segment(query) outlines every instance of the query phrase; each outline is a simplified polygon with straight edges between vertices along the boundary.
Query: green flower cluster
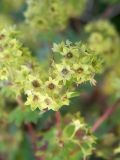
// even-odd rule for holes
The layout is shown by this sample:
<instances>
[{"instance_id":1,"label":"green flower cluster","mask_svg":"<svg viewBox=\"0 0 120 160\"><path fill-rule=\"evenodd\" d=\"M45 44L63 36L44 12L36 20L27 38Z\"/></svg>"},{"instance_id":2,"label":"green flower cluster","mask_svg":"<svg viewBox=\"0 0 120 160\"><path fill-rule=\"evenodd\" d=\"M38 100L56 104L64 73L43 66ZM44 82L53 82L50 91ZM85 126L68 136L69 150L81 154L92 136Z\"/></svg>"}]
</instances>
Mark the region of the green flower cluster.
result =
<instances>
[{"instance_id":1,"label":"green flower cluster","mask_svg":"<svg viewBox=\"0 0 120 160\"><path fill-rule=\"evenodd\" d=\"M89 36L88 39L88 44L91 49L96 51L102 58L104 61L104 66L103 68L104 70L109 67L111 69L106 77L105 76L103 90L106 92L104 93L110 94L114 92L114 95L117 95L118 98L120 94L120 80L119 63L119 59L120 45L119 47L120 41L119 36L116 30L113 25L109 22L105 20L99 20L101 21L93 22L87 25L85 29Z\"/></svg>"},{"instance_id":2,"label":"green flower cluster","mask_svg":"<svg viewBox=\"0 0 120 160\"><path fill-rule=\"evenodd\" d=\"M62 42L59 44L54 44L53 47L54 57L47 73L45 70L44 70L34 57L32 57L28 49L22 46L22 44L16 38L16 31L10 28L7 30L2 30L0 34L0 78L2 86L6 86L17 96L23 93L27 95L27 99L25 103L26 105L30 105L32 110L35 110L37 107L42 110L47 110L51 109L54 110L58 110L61 106L69 104L69 99L75 95L75 84L80 84L84 82L89 81L93 84L95 84L94 75L100 71L101 67L101 61L96 53L90 50L87 45L80 43L82 42L73 43L66 40L66 43ZM55 57L59 56L59 60Z\"/></svg>"},{"instance_id":3,"label":"green flower cluster","mask_svg":"<svg viewBox=\"0 0 120 160\"><path fill-rule=\"evenodd\" d=\"M60 55L59 60L60 58L60 62L59 64L55 64L53 68L54 68L55 71L52 71L57 73L56 76L60 78L57 78L63 80L63 83L67 82L67 80L72 81L70 82L80 84L86 81L90 81L93 84L95 84L94 76L96 72L99 72L101 68L101 62L98 62L99 57L95 52L91 51L87 45L80 42L73 43L69 41L66 41L66 43L62 42L59 44L54 44L53 47L54 55L58 54Z\"/></svg>"},{"instance_id":4,"label":"green flower cluster","mask_svg":"<svg viewBox=\"0 0 120 160\"><path fill-rule=\"evenodd\" d=\"M43 0L45 1L37 0L27 0L27 3L28 7L25 13L26 21L27 23L35 29L39 30L37 31L50 30L54 31L57 30L63 30L66 26L69 18L71 17L75 17L81 14L85 6L86 0L68 0L70 1L62 0Z\"/></svg>"},{"instance_id":5,"label":"green flower cluster","mask_svg":"<svg viewBox=\"0 0 120 160\"><path fill-rule=\"evenodd\" d=\"M41 137L40 141L37 141L37 145L40 149L43 145L47 147L46 148L45 150L39 150L36 152L36 156L40 157L44 157L44 155L47 160L51 160L51 159L55 160L58 158L64 159L64 157L67 157L67 159L72 160L82 159L84 157L85 160L92 152L94 148L93 145L94 144L96 139L95 138L92 134L91 131L86 124L79 114L72 115L68 114L66 116L62 118L62 124L59 131L56 127L52 127L49 131L44 133L40 132L38 136ZM50 136L51 138L51 139L49 138ZM74 151L73 149L74 147Z\"/></svg>"},{"instance_id":6,"label":"green flower cluster","mask_svg":"<svg viewBox=\"0 0 120 160\"><path fill-rule=\"evenodd\" d=\"M104 83L103 87L103 91L104 90L106 94L111 94L115 95L115 97L119 98L120 96L120 71L119 67L120 69L120 65L118 62L107 75L105 79L103 85Z\"/></svg>"},{"instance_id":7,"label":"green flower cluster","mask_svg":"<svg viewBox=\"0 0 120 160\"><path fill-rule=\"evenodd\" d=\"M21 94L23 92L24 94L26 90L31 87L31 90L36 87L37 88L33 81L35 80L33 79L38 79L44 75L40 76L41 74L41 67L37 61L34 57L32 57L28 49L22 46L22 44L16 39L18 32L16 32L16 30L12 28L7 28L9 29L3 29L0 33L0 53L1 51L0 58L0 80L2 80L1 85L6 86L7 86L8 91L10 89L12 93L16 95L17 96Z\"/></svg>"},{"instance_id":8,"label":"green flower cluster","mask_svg":"<svg viewBox=\"0 0 120 160\"><path fill-rule=\"evenodd\" d=\"M118 59L120 48L119 46L120 40L117 32L113 25L109 22L105 20L101 20L93 22L92 22L85 27L85 31L86 31L88 35L88 39L87 42L89 43L89 47L96 52L99 53L104 61L104 65L107 67L109 67L113 64L115 64Z\"/></svg>"}]
</instances>

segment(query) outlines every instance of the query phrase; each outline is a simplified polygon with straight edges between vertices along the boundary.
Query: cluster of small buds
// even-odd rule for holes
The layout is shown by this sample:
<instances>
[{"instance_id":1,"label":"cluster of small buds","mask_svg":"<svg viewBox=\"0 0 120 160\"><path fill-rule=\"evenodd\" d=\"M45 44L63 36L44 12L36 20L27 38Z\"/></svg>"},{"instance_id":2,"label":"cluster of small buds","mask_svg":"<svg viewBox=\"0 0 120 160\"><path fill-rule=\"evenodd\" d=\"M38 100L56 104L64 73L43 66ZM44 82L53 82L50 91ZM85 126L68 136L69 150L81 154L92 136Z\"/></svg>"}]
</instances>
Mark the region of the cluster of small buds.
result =
<instances>
[{"instance_id":1,"label":"cluster of small buds","mask_svg":"<svg viewBox=\"0 0 120 160\"><path fill-rule=\"evenodd\" d=\"M45 0L44 1L38 0L27 0L27 3L28 7L26 11L25 10L26 23L27 23L33 28L37 29L38 31L49 30L63 30L66 26L69 18L72 17L78 16L83 10L85 6L86 0L68 0L70 1L62 0L49 0L51 1Z\"/></svg>"},{"instance_id":2,"label":"cluster of small buds","mask_svg":"<svg viewBox=\"0 0 120 160\"><path fill-rule=\"evenodd\" d=\"M93 84L95 84L94 75L100 71L101 67L101 61L99 58L99 56L89 49L87 45L80 43L82 42L73 43L67 40L66 43L62 42L59 44L54 44L52 49L54 53L53 53L56 60L53 60L50 68L48 72L44 77L44 70L35 58L32 57L28 49L24 48L20 42L16 38L16 31L12 29L2 30L0 34L0 46L1 50L0 59L0 73L1 85L5 85L17 96L22 93L27 94L27 99L25 103L26 105L30 105L32 110L38 108L41 110L58 110L61 106L65 105L69 105L69 99L74 95L75 89L74 84L80 84L84 82L89 81ZM58 55L60 57L58 61L57 59Z\"/></svg>"},{"instance_id":3,"label":"cluster of small buds","mask_svg":"<svg viewBox=\"0 0 120 160\"><path fill-rule=\"evenodd\" d=\"M117 32L113 25L109 22L105 20L100 20L98 21L92 22L85 27L85 31L86 31L88 35L88 39L87 41L89 45L90 48L101 55L101 56L104 61L104 65L105 67L109 67L117 61L118 59L120 48L119 46L120 40ZM113 44L114 42L114 46Z\"/></svg>"}]
</instances>

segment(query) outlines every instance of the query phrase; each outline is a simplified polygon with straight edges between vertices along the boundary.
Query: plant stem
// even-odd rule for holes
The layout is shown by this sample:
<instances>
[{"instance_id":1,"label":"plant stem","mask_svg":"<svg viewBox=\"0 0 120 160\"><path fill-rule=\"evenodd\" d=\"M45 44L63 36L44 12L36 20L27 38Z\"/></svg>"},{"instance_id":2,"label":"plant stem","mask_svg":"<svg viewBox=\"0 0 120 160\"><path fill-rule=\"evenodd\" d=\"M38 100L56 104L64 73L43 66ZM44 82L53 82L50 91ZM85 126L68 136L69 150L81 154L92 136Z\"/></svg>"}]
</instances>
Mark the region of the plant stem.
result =
<instances>
[{"instance_id":1,"label":"plant stem","mask_svg":"<svg viewBox=\"0 0 120 160\"><path fill-rule=\"evenodd\" d=\"M35 139L36 141L34 130L32 124L28 123L30 124L26 124L28 131L29 135L30 135L33 146L35 145Z\"/></svg>"},{"instance_id":2,"label":"plant stem","mask_svg":"<svg viewBox=\"0 0 120 160\"><path fill-rule=\"evenodd\" d=\"M24 103L21 96L17 96L16 102L17 100L18 105L20 105L22 109L22 111L25 111L25 108Z\"/></svg>"},{"instance_id":3,"label":"plant stem","mask_svg":"<svg viewBox=\"0 0 120 160\"><path fill-rule=\"evenodd\" d=\"M120 2L119 4L111 5L113 6L108 6L107 8L103 13L101 17L102 18L112 18L120 14Z\"/></svg>"},{"instance_id":4,"label":"plant stem","mask_svg":"<svg viewBox=\"0 0 120 160\"><path fill-rule=\"evenodd\" d=\"M62 135L61 134L60 124L61 122L61 116L59 111L57 111L55 115L56 117L56 126L58 130L58 136Z\"/></svg>"},{"instance_id":5,"label":"plant stem","mask_svg":"<svg viewBox=\"0 0 120 160\"><path fill-rule=\"evenodd\" d=\"M118 99L112 106L107 108L103 114L94 124L92 128L92 132L95 132L106 119L110 117L109 116L113 115L112 114L116 109L120 103L120 99Z\"/></svg>"}]
</instances>

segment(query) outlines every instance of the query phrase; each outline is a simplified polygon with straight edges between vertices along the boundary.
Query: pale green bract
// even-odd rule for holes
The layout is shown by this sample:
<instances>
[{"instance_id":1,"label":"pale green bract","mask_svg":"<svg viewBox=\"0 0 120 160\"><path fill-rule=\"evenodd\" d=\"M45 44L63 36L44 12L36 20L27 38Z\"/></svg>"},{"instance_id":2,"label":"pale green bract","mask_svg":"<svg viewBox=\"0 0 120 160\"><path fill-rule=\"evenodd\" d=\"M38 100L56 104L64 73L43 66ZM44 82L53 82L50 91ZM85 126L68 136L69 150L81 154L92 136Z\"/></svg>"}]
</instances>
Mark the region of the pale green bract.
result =
<instances>
[{"instance_id":1,"label":"pale green bract","mask_svg":"<svg viewBox=\"0 0 120 160\"><path fill-rule=\"evenodd\" d=\"M87 45L80 42L73 43L69 41L63 42L59 44L54 44L52 49L54 58L51 60L51 64L47 73L35 58L31 56L29 50L23 46L17 38L17 33L13 27L8 29L3 29L0 34L0 77L2 89L3 88L7 87L11 92L17 96L24 94L28 96L26 100L25 105L30 105L32 110L38 108L41 110L49 110L51 109L56 111L57 110L64 105L69 105L69 99L75 96L75 84L79 85L80 84L88 81L95 86L96 81L94 79L94 75L100 71L102 66L101 65L101 60L98 55L91 51ZM60 60L58 60L58 55ZM46 72L46 76L44 73Z\"/></svg>"}]
</instances>

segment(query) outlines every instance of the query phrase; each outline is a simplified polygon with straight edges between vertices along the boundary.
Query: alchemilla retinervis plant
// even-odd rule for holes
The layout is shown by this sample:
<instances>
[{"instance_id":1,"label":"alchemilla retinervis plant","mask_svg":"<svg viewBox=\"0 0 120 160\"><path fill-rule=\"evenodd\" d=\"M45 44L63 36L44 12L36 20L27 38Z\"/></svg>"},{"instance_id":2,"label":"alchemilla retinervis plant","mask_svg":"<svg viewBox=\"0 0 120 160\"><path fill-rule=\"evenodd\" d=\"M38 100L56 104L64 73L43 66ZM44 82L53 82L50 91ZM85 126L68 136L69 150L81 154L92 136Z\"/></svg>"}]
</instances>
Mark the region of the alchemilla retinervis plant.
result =
<instances>
[{"instance_id":1,"label":"alchemilla retinervis plant","mask_svg":"<svg viewBox=\"0 0 120 160\"><path fill-rule=\"evenodd\" d=\"M120 88L120 41L119 34L120 30L118 21L119 15L117 9L120 4L119 0L100 0L96 2L85 0L19 0L1 0L0 3L0 160L91 160L119 160L120 154Z\"/></svg>"}]
</instances>

